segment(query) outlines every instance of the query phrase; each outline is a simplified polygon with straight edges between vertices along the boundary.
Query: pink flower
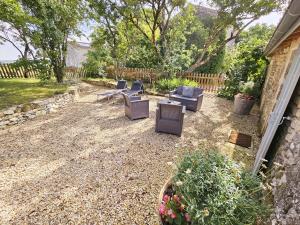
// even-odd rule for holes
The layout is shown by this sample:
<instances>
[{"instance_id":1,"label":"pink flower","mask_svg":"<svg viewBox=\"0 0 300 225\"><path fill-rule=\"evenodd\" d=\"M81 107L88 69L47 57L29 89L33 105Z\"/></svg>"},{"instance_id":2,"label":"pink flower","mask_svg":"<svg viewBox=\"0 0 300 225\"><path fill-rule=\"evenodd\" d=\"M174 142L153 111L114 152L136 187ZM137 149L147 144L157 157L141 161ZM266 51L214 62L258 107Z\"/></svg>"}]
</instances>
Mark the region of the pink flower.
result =
<instances>
[{"instance_id":1,"label":"pink flower","mask_svg":"<svg viewBox=\"0 0 300 225\"><path fill-rule=\"evenodd\" d=\"M185 213L184 217L185 215L185 220L188 222L192 221L191 220L191 218L189 214L188 213Z\"/></svg>"},{"instance_id":2,"label":"pink flower","mask_svg":"<svg viewBox=\"0 0 300 225\"><path fill-rule=\"evenodd\" d=\"M166 209L164 204L161 204L159 208L159 212L162 216L163 214L164 216L165 212Z\"/></svg>"},{"instance_id":3,"label":"pink flower","mask_svg":"<svg viewBox=\"0 0 300 225\"><path fill-rule=\"evenodd\" d=\"M170 217L173 213L172 209L169 209L167 212L167 213Z\"/></svg>"},{"instance_id":4,"label":"pink flower","mask_svg":"<svg viewBox=\"0 0 300 225\"><path fill-rule=\"evenodd\" d=\"M176 214L174 213L172 213L171 216L172 219L175 219L176 218Z\"/></svg>"},{"instance_id":5,"label":"pink flower","mask_svg":"<svg viewBox=\"0 0 300 225\"><path fill-rule=\"evenodd\" d=\"M170 200L170 196L168 195L164 195L163 197L163 201L166 203Z\"/></svg>"}]
</instances>

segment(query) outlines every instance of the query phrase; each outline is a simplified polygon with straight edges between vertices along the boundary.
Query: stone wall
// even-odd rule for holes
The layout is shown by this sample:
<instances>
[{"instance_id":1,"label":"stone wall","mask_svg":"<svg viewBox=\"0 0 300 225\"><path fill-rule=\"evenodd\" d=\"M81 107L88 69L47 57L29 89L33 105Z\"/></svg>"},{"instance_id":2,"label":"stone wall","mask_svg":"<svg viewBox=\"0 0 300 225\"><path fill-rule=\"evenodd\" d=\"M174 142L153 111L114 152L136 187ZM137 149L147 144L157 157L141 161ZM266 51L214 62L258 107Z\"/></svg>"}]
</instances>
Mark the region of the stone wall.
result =
<instances>
[{"instance_id":1,"label":"stone wall","mask_svg":"<svg viewBox=\"0 0 300 225\"><path fill-rule=\"evenodd\" d=\"M261 113L260 124L260 130L262 134L263 134L267 126L270 113L273 111L276 102L279 96L282 87L283 81L289 69L290 64L293 58L293 54L295 50L299 47L300 41L300 27L292 34L269 56L270 62L266 79L264 87L262 94L260 108Z\"/></svg>"},{"instance_id":2,"label":"stone wall","mask_svg":"<svg viewBox=\"0 0 300 225\"><path fill-rule=\"evenodd\" d=\"M74 101L75 98L78 93L77 87L69 88L67 92L63 94L56 95L50 98L43 100L38 100L31 102L27 104L23 104L11 107L7 109L0 111L0 129L4 129L11 126L23 123L27 120L32 119L40 115L45 115L49 113L54 112L59 108L64 106L69 103Z\"/></svg>"},{"instance_id":3,"label":"stone wall","mask_svg":"<svg viewBox=\"0 0 300 225\"><path fill-rule=\"evenodd\" d=\"M272 170L271 176L272 180L274 205L275 209L271 217L272 225L293 225L300 224L300 85L298 81L298 85L288 108L289 114L291 121L287 123L285 131L281 138L278 149L275 156L273 165L274 167L279 167L279 171L275 168Z\"/></svg>"}]
</instances>

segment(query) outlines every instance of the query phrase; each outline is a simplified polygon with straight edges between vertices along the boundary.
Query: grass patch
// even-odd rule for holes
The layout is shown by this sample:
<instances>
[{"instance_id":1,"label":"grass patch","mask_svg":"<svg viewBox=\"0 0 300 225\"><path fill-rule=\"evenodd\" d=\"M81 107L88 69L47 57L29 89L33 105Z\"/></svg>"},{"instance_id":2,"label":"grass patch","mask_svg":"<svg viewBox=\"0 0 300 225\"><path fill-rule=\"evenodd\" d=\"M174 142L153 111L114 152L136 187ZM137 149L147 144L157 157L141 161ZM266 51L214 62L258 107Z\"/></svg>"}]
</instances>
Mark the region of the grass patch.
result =
<instances>
[{"instance_id":1,"label":"grass patch","mask_svg":"<svg viewBox=\"0 0 300 225\"><path fill-rule=\"evenodd\" d=\"M65 92L68 86L64 84L58 84L53 81L46 84L41 84L38 79L0 79L0 109L6 108L15 105L21 104L28 103L34 100L44 98L50 97L56 94L60 94Z\"/></svg>"}]
</instances>

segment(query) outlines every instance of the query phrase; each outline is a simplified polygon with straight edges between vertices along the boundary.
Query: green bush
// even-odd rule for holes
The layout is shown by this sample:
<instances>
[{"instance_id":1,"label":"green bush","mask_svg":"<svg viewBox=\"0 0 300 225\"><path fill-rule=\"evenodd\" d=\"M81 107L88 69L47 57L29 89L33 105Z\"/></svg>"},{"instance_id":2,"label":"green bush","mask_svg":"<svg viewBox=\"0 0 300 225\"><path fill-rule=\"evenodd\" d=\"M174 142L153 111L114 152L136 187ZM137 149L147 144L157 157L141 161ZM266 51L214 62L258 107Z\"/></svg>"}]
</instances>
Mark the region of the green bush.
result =
<instances>
[{"instance_id":1,"label":"green bush","mask_svg":"<svg viewBox=\"0 0 300 225\"><path fill-rule=\"evenodd\" d=\"M219 153L213 152L208 153L196 152L191 155L186 156L178 167L178 171L173 181L177 185L175 189L177 194L184 197L187 212L191 216L192 224L203 225L227 225L232 224L236 225L255 224L257 219L268 215L268 207L261 202L262 193L261 182L259 178L248 173L243 170L240 165L227 158Z\"/></svg>"},{"instance_id":2,"label":"green bush","mask_svg":"<svg viewBox=\"0 0 300 225\"><path fill-rule=\"evenodd\" d=\"M176 89L179 86L188 86L197 87L198 85L198 83L197 82L186 79L173 77L169 79L165 78L161 79L155 84L155 88L157 91L164 92Z\"/></svg>"},{"instance_id":3,"label":"green bush","mask_svg":"<svg viewBox=\"0 0 300 225\"><path fill-rule=\"evenodd\" d=\"M252 81L247 81L249 82L241 82L239 88L239 92L245 95L253 97L257 97L258 96L260 91L259 88L256 83Z\"/></svg>"}]
</instances>

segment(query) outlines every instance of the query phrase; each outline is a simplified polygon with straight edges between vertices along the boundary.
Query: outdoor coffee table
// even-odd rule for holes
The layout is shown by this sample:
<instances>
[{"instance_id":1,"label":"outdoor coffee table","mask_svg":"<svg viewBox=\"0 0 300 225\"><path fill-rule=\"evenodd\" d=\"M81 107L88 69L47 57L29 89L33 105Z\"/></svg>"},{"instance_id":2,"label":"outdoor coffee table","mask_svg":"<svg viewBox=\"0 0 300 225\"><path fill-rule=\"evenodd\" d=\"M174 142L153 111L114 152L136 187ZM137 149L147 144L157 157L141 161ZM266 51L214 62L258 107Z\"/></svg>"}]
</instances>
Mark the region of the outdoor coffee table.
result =
<instances>
[{"instance_id":1,"label":"outdoor coffee table","mask_svg":"<svg viewBox=\"0 0 300 225\"><path fill-rule=\"evenodd\" d=\"M158 103L158 105L162 104L173 105L181 105L181 102L167 99L162 99L164 100L160 100Z\"/></svg>"},{"instance_id":2,"label":"outdoor coffee table","mask_svg":"<svg viewBox=\"0 0 300 225\"><path fill-rule=\"evenodd\" d=\"M119 94L124 90L122 89L118 90L109 91L102 93L98 93L97 96L97 101L99 101L99 97L104 96L105 98L106 96L108 101L115 96Z\"/></svg>"}]
</instances>

